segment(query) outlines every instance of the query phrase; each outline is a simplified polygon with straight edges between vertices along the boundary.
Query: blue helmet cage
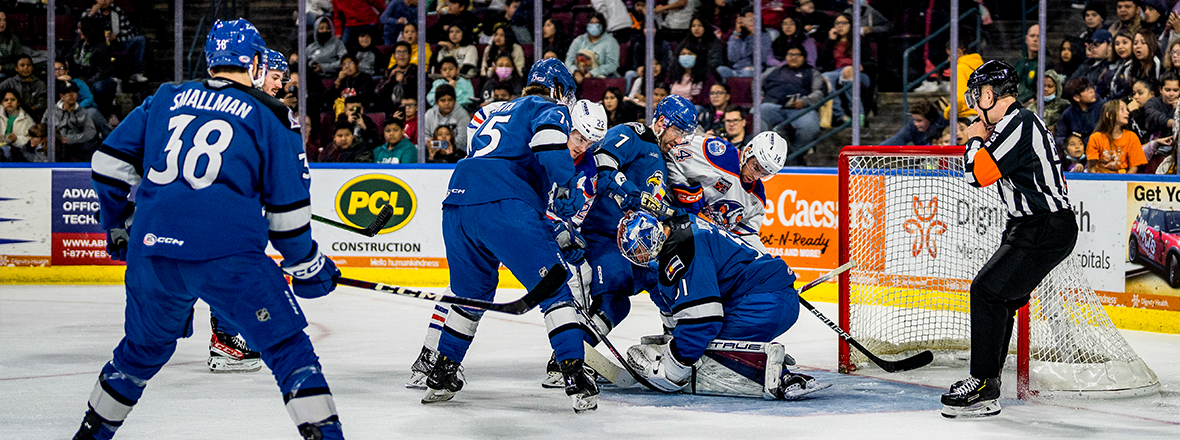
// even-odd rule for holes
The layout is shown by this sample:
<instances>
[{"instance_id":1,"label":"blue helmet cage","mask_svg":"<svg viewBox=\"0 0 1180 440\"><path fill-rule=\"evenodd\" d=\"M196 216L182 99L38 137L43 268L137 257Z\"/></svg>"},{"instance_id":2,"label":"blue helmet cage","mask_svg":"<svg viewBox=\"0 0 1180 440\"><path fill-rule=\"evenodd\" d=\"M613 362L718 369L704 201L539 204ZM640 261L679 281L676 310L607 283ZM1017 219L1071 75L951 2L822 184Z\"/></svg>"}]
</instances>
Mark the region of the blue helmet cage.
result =
<instances>
[{"instance_id":1,"label":"blue helmet cage","mask_svg":"<svg viewBox=\"0 0 1180 440\"><path fill-rule=\"evenodd\" d=\"M667 125L676 127L685 133L686 135L691 134L696 130L697 124L697 116L695 106L687 99L678 95L669 95L660 101L656 106L653 118L664 117Z\"/></svg>"},{"instance_id":2,"label":"blue helmet cage","mask_svg":"<svg viewBox=\"0 0 1180 440\"><path fill-rule=\"evenodd\" d=\"M243 68L247 70L255 87L260 87L265 76L268 59L266 44L254 26L245 19L237 19L226 21L217 21L212 26L205 45L207 67L211 69L218 66L233 66ZM254 56L259 56L258 64L254 63Z\"/></svg>"},{"instance_id":3,"label":"blue helmet cage","mask_svg":"<svg viewBox=\"0 0 1180 440\"><path fill-rule=\"evenodd\" d=\"M641 211L628 211L620 221L617 233L617 244L623 256L633 264L642 267L658 268L658 256L667 237L663 229L663 225L651 214Z\"/></svg>"},{"instance_id":4,"label":"blue helmet cage","mask_svg":"<svg viewBox=\"0 0 1180 440\"><path fill-rule=\"evenodd\" d=\"M565 64L556 58L549 58L538 61L531 67L526 81L526 85L539 84L550 89L552 94L557 92L557 85L561 85L563 90L561 96L555 96L551 94L552 98L568 106L573 104L576 100L575 94L577 85Z\"/></svg>"}]
</instances>

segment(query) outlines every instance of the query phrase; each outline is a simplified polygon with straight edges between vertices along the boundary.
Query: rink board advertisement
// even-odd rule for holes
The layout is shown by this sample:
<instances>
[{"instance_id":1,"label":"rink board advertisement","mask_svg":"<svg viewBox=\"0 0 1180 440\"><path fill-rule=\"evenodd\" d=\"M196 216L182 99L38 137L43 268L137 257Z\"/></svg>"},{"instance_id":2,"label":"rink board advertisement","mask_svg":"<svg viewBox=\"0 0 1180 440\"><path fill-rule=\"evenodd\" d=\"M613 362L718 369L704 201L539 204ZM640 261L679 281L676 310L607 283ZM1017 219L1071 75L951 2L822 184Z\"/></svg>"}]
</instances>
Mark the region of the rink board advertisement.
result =
<instances>
[{"instance_id":1,"label":"rink board advertisement","mask_svg":"<svg viewBox=\"0 0 1180 440\"><path fill-rule=\"evenodd\" d=\"M1115 180L1108 177L1070 174L1069 193L1080 229L1076 255L1089 281L1105 305L1180 312L1180 293L1170 283L1170 267L1180 266L1180 183L1144 176L1135 181ZM394 219L374 238L312 221L313 233L323 252L343 267L370 268L447 268L442 237L442 203L452 169L429 166L406 168L315 167L312 171L313 214L363 229L386 202L394 208ZM105 255L105 234L96 221L97 199L90 185L90 169L74 167L4 167L0 167L0 266L63 266L112 264ZM760 236L770 252L783 258L805 281L837 266L839 244L837 225L839 210L836 173L831 169L787 170L766 183L767 213ZM963 247L954 237L980 233L997 234L1003 228L1004 214L985 212L954 200L916 200L911 199L853 205L853 232L875 221L909 222L910 233L891 238L878 262L865 261L860 264L889 266L896 271L922 277L920 266L904 266L897 255L920 258L986 259L992 250ZM905 180L881 181L877 185L910 185ZM970 280L971 273L942 274ZM1130 253L1130 244L1138 244L1138 253ZM855 236L856 241L875 238Z\"/></svg>"}]
</instances>

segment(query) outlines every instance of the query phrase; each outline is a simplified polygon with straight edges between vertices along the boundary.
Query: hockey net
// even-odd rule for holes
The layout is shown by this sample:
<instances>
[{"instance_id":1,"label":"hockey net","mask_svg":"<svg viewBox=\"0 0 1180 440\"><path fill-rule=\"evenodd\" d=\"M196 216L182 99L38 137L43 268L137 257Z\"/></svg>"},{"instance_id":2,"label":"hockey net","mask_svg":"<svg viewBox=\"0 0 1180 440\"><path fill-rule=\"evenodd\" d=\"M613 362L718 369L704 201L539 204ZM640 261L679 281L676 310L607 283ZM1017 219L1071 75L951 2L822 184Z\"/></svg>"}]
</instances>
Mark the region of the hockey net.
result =
<instances>
[{"instance_id":1,"label":"hockey net","mask_svg":"<svg viewBox=\"0 0 1180 440\"><path fill-rule=\"evenodd\" d=\"M851 147L844 148L840 155L840 262L857 261L857 266L840 277L840 325L875 355L911 355L925 349L935 351L935 365L967 366L971 339L969 291L973 278L998 247L1008 214L995 188L973 188L964 180L964 147ZM1076 258L1069 257L1052 271L1034 292L1028 306L1019 311L1007 366L1015 365L1019 398L1035 395L1062 395L1106 397L1146 394L1159 390L1158 380L1116 329L1085 277ZM839 350L840 371L849 372L870 365L864 356L841 340Z\"/></svg>"}]
</instances>

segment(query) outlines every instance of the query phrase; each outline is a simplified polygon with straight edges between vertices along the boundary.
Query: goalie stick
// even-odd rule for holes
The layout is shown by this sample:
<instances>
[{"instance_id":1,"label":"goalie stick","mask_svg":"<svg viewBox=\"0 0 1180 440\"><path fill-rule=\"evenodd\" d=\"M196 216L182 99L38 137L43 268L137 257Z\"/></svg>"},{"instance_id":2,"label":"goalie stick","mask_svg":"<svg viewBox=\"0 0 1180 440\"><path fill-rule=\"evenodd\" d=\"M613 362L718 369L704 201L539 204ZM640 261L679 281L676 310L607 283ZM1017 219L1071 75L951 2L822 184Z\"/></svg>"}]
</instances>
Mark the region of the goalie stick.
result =
<instances>
[{"instance_id":1,"label":"goalie stick","mask_svg":"<svg viewBox=\"0 0 1180 440\"><path fill-rule=\"evenodd\" d=\"M393 210L391 206L386 204L367 227L361 228L352 226L313 214L312 215L313 220L332 226L369 237L373 237L379 233L386 225L393 215Z\"/></svg>"},{"instance_id":2,"label":"goalie stick","mask_svg":"<svg viewBox=\"0 0 1180 440\"><path fill-rule=\"evenodd\" d=\"M927 350L910 357L896 361L890 361L882 359L872 353L836 324L827 318L805 299L799 296L799 302L819 319L826 324L848 343L864 354L874 363L887 372L909 371L927 365L933 361L933 353ZM819 283L838 275L856 266L856 261L850 261L801 288L800 293Z\"/></svg>"},{"instance_id":3,"label":"goalie stick","mask_svg":"<svg viewBox=\"0 0 1180 440\"><path fill-rule=\"evenodd\" d=\"M413 290L402 287L367 281L345 278L337 278L337 283L348 286L384 292L397 295L499 312L517 315L524 314L548 298L565 283L567 275L564 265L559 263L550 268L542 280L525 295L518 300L506 303L495 303L488 301Z\"/></svg>"}]
</instances>

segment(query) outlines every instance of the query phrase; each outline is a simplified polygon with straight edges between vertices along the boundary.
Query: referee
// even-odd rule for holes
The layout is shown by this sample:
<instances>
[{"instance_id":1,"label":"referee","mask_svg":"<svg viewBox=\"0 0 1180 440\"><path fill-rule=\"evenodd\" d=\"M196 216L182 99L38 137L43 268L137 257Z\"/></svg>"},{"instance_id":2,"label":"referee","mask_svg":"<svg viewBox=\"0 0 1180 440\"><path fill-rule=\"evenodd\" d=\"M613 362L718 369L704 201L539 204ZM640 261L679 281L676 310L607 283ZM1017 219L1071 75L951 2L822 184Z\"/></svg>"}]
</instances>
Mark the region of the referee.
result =
<instances>
[{"instance_id":1,"label":"referee","mask_svg":"<svg viewBox=\"0 0 1180 440\"><path fill-rule=\"evenodd\" d=\"M965 177L972 186L983 187L998 183L999 194L1008 212L1008 219L999 248L977 274L971 287L971 346L970 377L955 383L942 397L943 415L948 418L993 416L999 413L1000 375L1012 334L1015 312L1028 303L1031 293L1047 274L1071 253L1076 243L1078 228L1067 197L1062 167L1052 136L1046 129L1044 123L1034 112L1022 107L1016 100L1018 78L1016 70L1004 61L990 60L971 73L965 94L967 104L978 112L981 118L966 129Z\"/></svg>"}]
</instances>

